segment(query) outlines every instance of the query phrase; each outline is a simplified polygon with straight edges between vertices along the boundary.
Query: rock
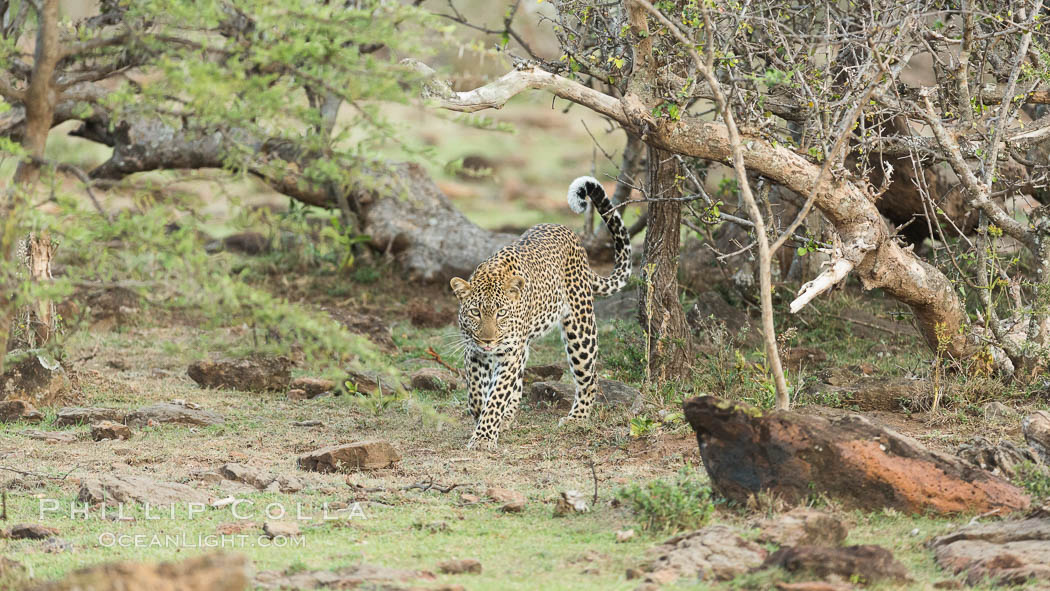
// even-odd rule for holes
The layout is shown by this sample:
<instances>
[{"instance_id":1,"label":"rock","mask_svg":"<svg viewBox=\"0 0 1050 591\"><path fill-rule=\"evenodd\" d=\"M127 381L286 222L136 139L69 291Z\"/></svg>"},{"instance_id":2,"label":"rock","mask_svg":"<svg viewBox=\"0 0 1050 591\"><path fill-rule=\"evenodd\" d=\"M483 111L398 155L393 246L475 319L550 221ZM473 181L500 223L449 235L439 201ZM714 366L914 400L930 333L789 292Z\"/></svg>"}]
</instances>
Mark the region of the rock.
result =
<instances>
[{"instance_id":1,"label":"rock","mask_svg":"<svg viewBox=\"0 0 1050 591\"><path fill-rule=\"evenodd\" d=\"M627 408L632 413L639 411L642 405L642 395L637 389L617 381L602 379L598 380L599 391L597 402L606 406ZM536 382L529 388L529 401L535 404L543 404L567 411L571 407L575 394L575 385L559 382Z\"/></svg>"},{"instance_id":2,"label":"rock","mask_svg":"<svg viewBox=\"0 0 1050 591\"><path fill-rule=\"evenodd\" d=\"M410 376L410 384L413 389L427 391L440 391L442 392L455 390L460 387L460 382L452 373L444 369L432 368L422 368L413 372Z\"/></svg>"},{"instance_id":3,"label":"rock","mask_svg":"<svg viewBox=\"0 0 1050 591\"><path fill-rule=\"evenodd\" d=\"M268 485L268 488L272 489L275 484L279 491L286 494L298 492L304 489L305 485L302 480L294 476L283 475L279 475L275 481Z\"/></svg>"},{"instance_id":4,"label":"rock","mask_svg":"<svg viewBox=\"0 0 1050 591\"><path fill-rule=\"evenodd\" d=\"M227 463L217 470L224 478L235 481L247 484L261 490L265 488L277 478L272 474L264 473L254 468L251 468L238 463Z\"/></svg>"},{"instance_id":5,"label":"rock","mask_svg":"<svg viewBox=\"0 0 1050 591\"><path fill-rule=\"evenodd\" d=\"M203 388L212 388L248 391L279 391L287 388L291 379L290 372L293 362L284 356L232 359L201 360L190 365L186 374Z\"/></svg>"},{"instance_id":6,"label":"rock","mask_svg":"<svg viewBox=\"0 0 1050 591\"><path fill-rule=\"evenodd\" d=\"M332 472L346 470L371 470L389 467L401 460L401 456L391 444L385 441L371 440L325 447L300 456L298 462L300 469L322 472Z\"/></svg>"},{"instance_id":7,"label":"rock","mask_svg":"<svg viewBox=\"0 0 1050 591\"><path fill-rule=\"evenodd\" d=\"M62 407L58 412L54 424L57 426L74 426L82 424L88 424L100 421L108 421L123 422L125 419L125 411L115 408L93 407Z\"/></svg>"},{"instance_id":8,"label":"rock","mask_svg":"<svg viewBox=\"0 0 1050 591\"><path fill-rule=\"evenodd\" d=\"M31 591L241 591L250 587L252 566L250 561L241 555L220 553L213 553L188 558L180 562L154 563L137 563L131 562L111 563L79 569L60 580L31 587Z\"/></svg>"},{"instance_id":9,"label":"rock","mask_svg":"<svg viewBox=\"0 0 1050 591\"><path fill-rule=\"evenodd\" d=\"M275 571L260 572L254 579L254 588L270 590L341 589L373 588L380 589L400 589L400 586L380 585L376 583L403 582L418 579L434 580L434 575L425 571L411 571L395 569L363 563L334 570L323 570L305 571L290 568L283 573Z\"/></svg>"},{"instance_id":10,"label":"rock","mask_svg":"<svg viewBox=\"0 0 1050 591\"><path fill-rule=\"evenodd\" d=\"M332 391L337 387L334 381L325 379L308 377L301 377L291 381L290 388L304 391L307 398L313 398Z\"/></svg>"},{"instance_id":11,"label":"rock","mask_svg":"<svg viewBox=\"0 0 1050 591\"><path fill-rule=\"evenodd\" d=\"M298 427L316 427L323 426L323 422L319 420L304 420L302 421L296 421L292 422L292 425Z\"/></svg>"},{"instance_id":12,"label":"rock","mask_svg":"<svg viewBox=\"0 0 1050 591\"><path fill-rule=\"evenodd\" d=\"M977 435L970 441L963 444L956 448L955 454L964 460L977 467L1008 478L1013 478L1015 474L1015 469L1018 464L1038 461L1035 453L1031 450L1008 440L1002 440L997 444L993 444L987 439Z\"/></svg>"},{"instance_id":13,"label":"rock","mask_svg":"<svg viewBox=\"0 0 1050 591\"><path fill-rule=\"evenodd\" d=\"M847 538L848 531L842 520L821 511L804 507L799 507L774 518L764 520L757 526L761 531L756 540L763 543L774 543L780 546L813 545L826 546L838 546Z\"/></svg>"},{"instance_id":14,"label":"rock","mask_svg":"<svg viewBox=\"0 0 1050 591\"><path fill-rule=\"evenodd\" d=\"M464 493L459 497L464 504L471 505L480 503L481 499L477 496L472 494Z\"/></svg>"},{"instance_id":15,"label":"rock","mask_svg":"<svg viewBox=\"0 0 1050 591\"><path fill-rule=\"evenodd\" d=\"M802 545L782 548L768 557L761 567L766 568L779 567L792 573L806 572L824 578L834 575L853 581L864 583L888 580L898 582L904 582L909 580L907 569L895 559L889 550L875 545L859 545L843 547L830 547Z\"/></svg>"},{"instance_id":16,"label":"rock","mask_svg":"<svg viewBox=\"0 0 1050 591\"><path fill-rule=\"evenodd\" d=\"M1027 417L1022 422L1022 427L1024 436L1027 443L1044 464L1050 465L1050 412L1044 411L1037 411Z\"/></svg>"},{"instance_id":17,"label":"rock","mask_svg":"<svg viewBox=\"0 0 1050 591\"><path fill-rule=\"evenodd\" d=\"M379 391L384 396L394 395L401 386L396 382L394 382L375 373L367 372L361 372L354 370L347 370L347 384L351 394L357 394L374 395Z\"/></svg>"},{"instance_id":18,"label":"rock","mask_svg":"<svg viewBox=\"0 0 1050 591\"><path fill-rule=\"evenodd\" d=\"M222 249L229 251L247 255L260 255L269 252L271 248L270 239L265 235L259 232L249 231L245 231L226 236L221 241Z\"/></svg>"},{"instance_id":19,"label":"rock","mask_svg":"<svg viewBox=\"0 0 1050 591\"><path fill-rule=\"evenodd\" d=\"M631 529L626 530L619 530L615 532L615 538L617 543L621 543L629 541L635 537L635 530Z\"/></svg>"},{"instance_id":20,"label":"rock","mask_svg":"<svg viewBox=\"0 0 1050 591\"><path fill-rule=\"evenodd\" d=\"M263 530L267 537L272 538L277 538L279 537L290 538L302 535L301 534L299 526L296 522L280 521L268 521L263 525Z\"/></svg>"},{"instance_id":21,"label":"rock","mask_svg":"<svg viewBox=\"0 0 1050 591\"><path fill-rule=\"evenodd\" d=\"M507 502L500 507L500 511L507 513L519 513L524 511L525 505L525 500L516 500Z\"/></svg>"},{"instance_id":22,"label":"rock","mask_svg":"<svg viewBox=\"0 0 1050 591\"><path fill-rule=\"evenodd\" d=\"M699 576L705 581L727 581L762 564L768 554L759 544L742 539L731 527L719 524L706 527L696 531L675 536L650 551L656 556L642 568L650 574L647 579L660 572L657 578L666 578L669 574L672 578L685 577L694 580Z\"/></svg>"},{"instance_id":23,"label":"rock","mask_svg":"<svg viewBox=\"0 0 1050 591\"><path fill-rule=\"evenodd\" d=\"M66 373L59 362L54 361L35 351L29 351L18 361L7 366L6 370L0 377L0 400L6 400L18 397L39 407L52 406L69 393L70 383Z\"/></svg>"},{"instance_id":24,"label":"rock","mask_svg":"<svg viewBox=\"0 0 1050 591\"><path fill-rule=\"evenodd\" d=\"M494 486L485 491L485 496L504 505L499 509L505 513L520 513L525 510L525 495L515 490ZM462 498L465 502L472 503L477 503L480 499L472 495L464 494Z\"/></svg>"},{"instance_id":25,"label":"rock","mask_svg":"<svg viewBox=\"0 0 1050 591\"><path fill-rule=\"evenodd\" d=\"M526 498L524 494L514 490L500 487L490 487L485 491L485 496L494 501L508 505L517 505L523 508L526 502ZM464 498L468 495L463 495Z\"/></svg>"},{"instance_id":26,"label":"rock","mask_svg":"<svg viewBox=\"0 0 1050 591\"><path fill-rule=\"evenodd\" d=\"M50 443L74 443L77 439L77 433L66 431L44 431L32 429L26 429L19 432L22 435L31 438L46 441Z\"/></svg>"},{"instance_id":27,"label":"rock","mask_svg":"<svg viewBox=\"0 0 1050 591\"><path fill-rule=\"evenodd\" d=\"M0 423L5 423L18 421L33 422L38 422L42 420L43 416L33 405L24 400L0 400Z\"/></svg>"},{"instance_id":28,"label":"rock","mask_svg":"<svg viewBox=\"0 0 1050 591\"><path fill-rule=\"evenodd\" d=\"M216 471L209 471L196 472L191 474L194 478L208 485L219 485L224 479L224 477Z\"/></svg>"},{"instance_id":29,"label":"rock","mask_svg":"<svg viewBox=\"0 0 1050 591\"><path fill-rule=\"evenodd\" d=\"M550 364L546 365L532 366L526 368L524 374L524 383L529 384L536 382L555 382L561 379L565 371L565 367L555 364Z\"/></svg>"},{"instance_id":30,"label":"rock","mask_svg":"<svg viewBox=\"0 0 1050 591\"><path fill-rule=\"evenodd\" d=\"M209 504L212 500L208 494L183 484L158 481L142 476L101 475L99 476L90 476L82 480L77 501L93 504L105 502L109 504L124 503L148 503L155 506L177 504L184 506L189 503Z\"/></svg>"},{"instance_id":31,"label":"rock","mask_svg":"<svg viewBox=\"0 0 1050 591\"><path fill-rule=\"evenodd\" d=\"M298 401L305 400L309 398L306 391L301 389L292 389L287 392L288 399L294 401Z\"/></svg>"},{"instance_id":32,"label":"rock","mask_svg":"<svg viewBox=\"0 0 1050 591\"><path fill-rule=\"evenodd\" d=\"M37 540L46 539L50 537L56 536L60 533L57 529L37 524L17 524L5 531L5 537L12 539L32 539Z\"/></svg>"},{"instance_id":33,"label":"rock","mask_svg":"<svg viewBox=\"0 0 1050 591\"><path fill-rule=\"evenodd\" d=\"M444 562L438 565L438 570L444 574L462 574L466 573L475 574L480 574L482 571L482 566L479 560L473 559L462 559L458 560L452 560Z\"/></svg>"},{"instance_id":34,"label":"rock","mask_svg":"<svg viewBox=\"0 0 1050 591\"><path fill-rule=\"evenodd\" d=\"M638 289L625 288L619 292L607 297L595 298L594 307L596 317L605 320L619 319L630 322L637 322L637 316L639 296Z\"/></svg>"},{"instance_id":35,"label":"rock","mask_svg":"<svg viewBox=\"0 0 1050 591\"><path fill-rule=\"evenodd\" d=\"M584 495L577 491L572 490L562 492L556 503L554 511L554 516L562 516L574 513L584 513L589 511Z\"/></svg>"},{"instance_id":36,"label":"rock","mask_svg":"<svg viewBox=\"0 0 1050 591\"><path fill-rule=\"evenodd\" d=\"M131 430L126 425L112 421L102 421L91 425L91 436L94 441L111 440L126 440L131 438L132 434Z\"/></svg>"},{"instance_id":37,"label":"rock","mask_svg":"<svg viewBox=\"0 0 1050 591\"><path fill-rule=\"evenodd\" d=\"M1003 584L1021 584L1030 579L1050 582L1050 516L1016 521L1002 521L969 526L933 540L930 545L934 550L937 562L943 568L956 573L966 573L967 581L974 586L987 577Z\"/></svg>"},{"instance_id":38,"label":"rock","mask_svg":"<svg viewBox=\"0 0 1050 591\"><path fill-rule=\"evenodd\" d=\"M224 418L212 412L170 403L159 403L141 408L128 414L126 418L128 425L139 427L148 425L152 422L156 424L171 423L203 426L218 425L224 424Z\"/></svg>"},{"instance_id":39,"label":"rock","mask_svg":"<svg viewBox=\"0 0 1050 591\"><path fill-rule=\"evenodd\" d=\"M1022 490L999 477L972 466L953 456L928 450L915 440L874 424L860 415L846 415L830 419L790 411L764 412L742 403L725 401L711 396L689 399L684 404L685 417L696 433L701 457L715 489L726 498L744 504L750 496L767 491L793 505L821 492L841 501L846 509L876 510L889 507L908 513L948 514L999 511L1003 513L1028 509L1031 500Z\"/></svg>"}]
</instances>

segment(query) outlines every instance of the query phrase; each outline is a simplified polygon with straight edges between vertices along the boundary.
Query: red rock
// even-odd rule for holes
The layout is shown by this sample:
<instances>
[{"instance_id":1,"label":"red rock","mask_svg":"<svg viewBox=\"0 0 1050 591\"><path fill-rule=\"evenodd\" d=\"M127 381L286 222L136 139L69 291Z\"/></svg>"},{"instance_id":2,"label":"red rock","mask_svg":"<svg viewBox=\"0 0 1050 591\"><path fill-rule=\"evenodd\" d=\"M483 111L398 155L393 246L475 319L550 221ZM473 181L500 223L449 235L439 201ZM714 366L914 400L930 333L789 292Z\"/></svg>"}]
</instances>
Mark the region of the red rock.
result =
<instances>
[{"instance_id":1,"label":"red rock","mask_svg":"<svg viewBox=\"0 0 1050 591\"><path fill-rule=\"evenodd\" d=\"M94 441L111 440L126 440L131 438L132 432L129 427L121 423L106 420L96 423L91 426L91 436Z\"/></svg>"},{"instance_id":2,"label":"red rock","mask_svg":"<svg viewBox=\"0 0 1050 591\"><path fill-rule=\"evenodd\" d=\"M308 377L301 377L291 381L290 388L294 390L302 390L305 394L307 398L312 398L333 390L337 387L333 381L325 379Z\"/></svg>"},{"instance_id":3,"label":"red rock","mask_svg":"<svg viewBox=\"0 0 1050 591\"><path fill-rule=\"evenodd\" d=\"M841 501L846 509L876 510L890 507L910 514L949 514L997 511L1004 513L1028 509L1031 501L1024 491L1003 479L952 456L927 449L913 439L876 425L858 414L829 419L788 411L764 412L744 404L702 396L684 402L685 417L696 432L702 459L714 487L725 497L743 504L753 495L766 491L793 505L821 492Z\"/></svg>"},{"instance_id":4,"label":"red rock","mask_svg":"<svg viewBox=\"0 0 1050 591\"><path fill-rule=\"evenodd\" d=\"M373 440L325 447L303 455L299 459L299 465L301 469L322 472L332 472L344 470L368 470L386 468L400 461L401 456L391 444L385 441Z\"/></svg>"}]
</instances>

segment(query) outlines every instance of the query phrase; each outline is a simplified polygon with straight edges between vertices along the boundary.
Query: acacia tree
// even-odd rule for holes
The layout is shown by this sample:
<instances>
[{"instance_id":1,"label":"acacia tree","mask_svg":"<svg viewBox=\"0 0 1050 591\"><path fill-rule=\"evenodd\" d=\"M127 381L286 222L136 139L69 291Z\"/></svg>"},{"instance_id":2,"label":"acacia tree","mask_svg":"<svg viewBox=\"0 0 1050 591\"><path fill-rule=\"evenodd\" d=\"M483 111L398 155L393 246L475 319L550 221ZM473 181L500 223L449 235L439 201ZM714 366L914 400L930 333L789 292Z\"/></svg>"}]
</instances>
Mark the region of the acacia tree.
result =
<instances>
[{"instance_id":1,"label":"acacia tree","mask_svg":"<svg viewBox=\"0 0 1050 591\"><path fill-rule=\"evenodd\" d=\"M41 175L73 174L95 198L92 189L142 171L216 168L251 174L301 202L342 209L348 225L356 211L354 195L374 181L383 164L371 155L393 134L370 100L400 100L406 71L396 66L397 51L418 52L417 36L402 34L424 20L417 7L378 0L270 2L255 0L206 1L150 0L139 2L103 0L97 15L77 22L62 20L59 0L0 1L0 99L0 150L19 159L13 184L2 194L0 240L3 298L0 302L0 343L7 343L20 280L12 263L17 239L31 231L47 237L47 220L28 220L29 198L46 194ZM68 162L49 161L44 155L48 137L55 125L72 120L82 123L73 134L113 148L110 158L85 172Z\"/></svg>"},{"instance_id":2,"label":"acacia tree","mask_svg":"<svg viewBox=\"0 0 1050 591\"><path fill-rule=\"evenodd\" d=\"M564 53L561 61L519 60L515 68L497 80L471 91L453 92L447 85L431 83L426 92L443 108L465 111L502 107L512 96L529 89L544 91L603 114L656 149L742 168L797 195L799 213L790 223L764 229L758 208L745 207L731 216L719 211L712 219L746 224L752 233L770 232L768 255L795 239L795 231L811 212L819 212L835 230L829 267L803 286L790 308L794 312L852 273L868 289L878 288L911 308L919 331L936 354L964 359L979 350L1006 353L1016 366L1039 367L1046 359L1048 223L1043 209L1019 206L1047 198L1047 142L1050 138L1050 119L1042 106L1050 102L1050 61L1042 0L956 4L942 1L796 4L771 0L735 5L688 0L614 3L579 0L554 0L556 33ZM913 216L937 241L931 261L919 256L880 215L880 198L903 185L921 198ZM929 171L949 168L964 189L965 208L980 212L982 230L974 240L946 211L953 192L934 190ZM963 295L980 301L979 323L970 322ZM1004 259L1000 234L1023 251ZM717 205L703 192L685 198L709 207Z\"/></svg>"}]
</instances>

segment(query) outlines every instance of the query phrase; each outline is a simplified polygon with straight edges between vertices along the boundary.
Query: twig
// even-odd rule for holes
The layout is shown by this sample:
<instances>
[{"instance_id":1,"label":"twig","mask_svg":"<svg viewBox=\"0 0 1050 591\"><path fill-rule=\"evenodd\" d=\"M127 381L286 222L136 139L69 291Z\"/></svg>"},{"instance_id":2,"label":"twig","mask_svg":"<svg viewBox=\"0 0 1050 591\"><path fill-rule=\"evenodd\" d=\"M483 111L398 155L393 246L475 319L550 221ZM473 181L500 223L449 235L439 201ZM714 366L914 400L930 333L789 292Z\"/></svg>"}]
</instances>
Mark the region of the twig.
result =
<instances>
[{"instance_id":1,"label":"twig","mask_svg":"<svg viewBox=\"0 0 1050 591\"><path fill-rule=\"evenodd\" d=\"M433 478L428 476L428 480L401 487L401 490L406 490L418 489L424 492L431 490L437 491L441 493L447 493L460 486L463 484L455 483L448 486L443 486L435 482Z\"/></svg>"},{"instance_id":2,"label":"twig","mask_svg":"<svg viewBox=\"0 0 1050 591\"><path fill-rule=\"evenodd\" d=\"M895 336L900 336L897 331L871 323L866 322L834 314L822 313L820 314L822 315L841 320L847 322L886 332Z\"/></svg>"},{"instance_id":3,"label":"twig","mask_svg":"<svg viewBox=\"0 0 1050 591\"><path fill-rule=\"evenodd\" d=\"M973 517L970 521L968 525L976 525L980 519L994 515L1000 512L1000 507Z\"/></svg>"},{"instance_id":4,"label":"twig","mask_svg":"<svg viewBox=\"0 0 1050 591\"><path fill-rule=\"evenodd\" d=\"M435 361L456 375L462 377L462 374L460 370L454 367L449 364L434 350L432 346L429 346L426 352Z\"/></svg>"},{"instance_id":5,"label":"twig","mask_svg":"<svg viewBox=\"0 0 1050 591\"><path fill-rule=\"evenodd\" d=\"M592 503L592 506L597 506L598 498L598 480L596 475L595 464L592 458L589 463L591 469L594 488Z\"/></svg>"},{"instance_id":6,"label":"twig","mask_svg":"<svg viewBox=\"0 0 1050 591\"><path fill-rule=\"evenodd\" d=\"M56 480L65 480L73 471L80 466L76 465L61 476L53 476L30 471L25 471L5 466L0 466L0 470L3 470L27 476L38 478Z\"/></svg>"}]
</instances>

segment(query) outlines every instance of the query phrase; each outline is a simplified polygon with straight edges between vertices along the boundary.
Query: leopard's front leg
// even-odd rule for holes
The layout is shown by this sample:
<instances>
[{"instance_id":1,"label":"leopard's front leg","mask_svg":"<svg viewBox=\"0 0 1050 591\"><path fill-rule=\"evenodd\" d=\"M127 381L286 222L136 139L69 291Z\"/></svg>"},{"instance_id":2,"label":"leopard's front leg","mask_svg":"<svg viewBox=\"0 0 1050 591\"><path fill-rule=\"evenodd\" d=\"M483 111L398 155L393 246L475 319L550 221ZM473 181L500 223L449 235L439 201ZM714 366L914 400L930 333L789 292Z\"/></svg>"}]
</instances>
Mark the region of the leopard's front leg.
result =
<instances>
[{"instance_id":1,"label":"leopard's front leg","mask_svg":"<svg viewBox=\"0 0 1050 591\"><path fill-rule=\"evenodd\" d=\"M469 411L476 424L480 416L485 402L493 383L495 361L491 355L484 354L472 348L468 348L465 353L465 362L467 382L468 404Z\"/></svg>"},{"instance_id":2,"label":"leopard's front leg","mask_svg":"<svg viewBox=\"0 0 1050 591\"><path fill-rule=\"evenodd\" d=\"M493 450L497 445L500 430L504 416L512 400L520 399L521 393L521 377L524 367L524 356L519 352L499 356L496 361L493 386L489 392L475 426L474 432L466 447L473 450L482 444Z\"/></svg>"}]
</instances>

